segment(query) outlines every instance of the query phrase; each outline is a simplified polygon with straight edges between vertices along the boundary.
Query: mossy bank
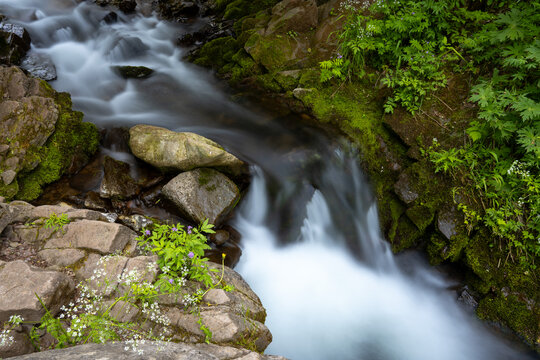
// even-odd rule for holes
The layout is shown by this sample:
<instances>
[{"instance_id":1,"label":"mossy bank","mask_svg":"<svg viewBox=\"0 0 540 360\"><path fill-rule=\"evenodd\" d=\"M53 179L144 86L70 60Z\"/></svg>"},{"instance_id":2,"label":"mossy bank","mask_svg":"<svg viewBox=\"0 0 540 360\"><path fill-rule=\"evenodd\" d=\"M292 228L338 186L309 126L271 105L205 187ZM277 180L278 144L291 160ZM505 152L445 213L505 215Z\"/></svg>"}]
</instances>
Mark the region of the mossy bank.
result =
<instances>
[{"instance_id":1,"label":"mossy bank","mask_svg":"<svg viewBox=\"0 0 540 360\"><path fill-rule=\"evenodd\" d=\"M397 107L392 114L384 114L383 105L389 91L382 86L378 74L369 75L362 81L347 81L322 84L319 80L319 62L337 56L338 34L345 21L338 1L307 1L285 0L272 7L248 15L228 13L227 19L235 19L235 35L212 40L190 56L193 62L213 69L238 89L256 89L289 106L293 111L307 113L321 123L330 124L340 129L361 151L361 160L377 195L382 230L396 253L411 248L423 249L432 264L453 264L462 271L470 291L479 302L477 312L480 317L511 330L527 343L538 350L540 345L539 270L523 267L503 251L496 237L482 225L470 219L471 209L457 204L469 204L468 196L474 189L463 186L459 179L437 173L426 153L431 146L447 148L464 141L466 127L475 118L477 110L467 99L473 78L449 73L448 85L427 97L415 116ZM223 14L223 6L218 9Z\"/></svg>"}]
</instances>

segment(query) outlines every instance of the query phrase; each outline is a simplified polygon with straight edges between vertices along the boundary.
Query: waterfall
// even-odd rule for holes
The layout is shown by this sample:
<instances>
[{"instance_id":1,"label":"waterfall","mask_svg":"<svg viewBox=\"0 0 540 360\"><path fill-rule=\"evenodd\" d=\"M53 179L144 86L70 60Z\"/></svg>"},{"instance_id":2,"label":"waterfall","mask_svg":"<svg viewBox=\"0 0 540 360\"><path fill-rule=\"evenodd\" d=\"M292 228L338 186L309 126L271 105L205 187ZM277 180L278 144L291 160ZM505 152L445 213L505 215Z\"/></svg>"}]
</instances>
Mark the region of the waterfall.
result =
<instances>
[{"instance_id":1,"label":"waterfall","mask_svg":"<svg viewBox=\"0 0 540 360\"><path fill-rule=\"evenodd\" d=\"M275 339L267 351L297 360L337 359L366 360L522 359L526 356L493 334L470 313L461 308L451 287L454 283L416 258L395 257L380 232L376 203L370 187L352 154L317 130L293 125L289 118L275 119L270 115L253 108L244 107L229 100L228 90L207 71L182 61L183 51L174 46L175 38L189 30L189 25L166 23L153 16L119 14L118 23L108 24L101 20L109 12L89 2L76 3L70 0L0 0L0 12L26 27L33 38L32 52L48 55L56 66L59 78L51 83L56 90L71 92L75 109L83 111L86 119L101 127L130 126L141 123L157 125L180 131L193 131L212 138L253 165L253 182L232 223L242 235L243 254L237 269L259 295L268 313L267 324ZM141 65L154 69L154 75L143 81L121 78L112 67L119 65ZM113 149L105 150L116 158L129 159L130 155Z\"/></svg>"}]
</instances>

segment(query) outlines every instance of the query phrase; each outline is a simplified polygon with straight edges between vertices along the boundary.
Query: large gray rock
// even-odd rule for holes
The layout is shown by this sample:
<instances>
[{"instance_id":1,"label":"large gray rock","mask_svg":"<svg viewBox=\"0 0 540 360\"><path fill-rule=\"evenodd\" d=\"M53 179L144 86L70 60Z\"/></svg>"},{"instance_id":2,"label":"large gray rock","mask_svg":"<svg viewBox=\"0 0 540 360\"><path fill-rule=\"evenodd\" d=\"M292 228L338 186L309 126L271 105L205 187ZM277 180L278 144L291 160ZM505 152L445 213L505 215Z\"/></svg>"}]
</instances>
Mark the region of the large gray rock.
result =
<instances>
[{"instance_id":1,"label":"large gray rock","mask_svg":"<svg viewBox=\"0 0 540 360\"><path fill-rule=\"evenodd\" d=\"M13 262L7 263L0 271L0 322L8 320L11 315L20 315L27 321L39 321L45 313L45 310L40 303L35 294L39 296L49 311L54 315L58 312L60 307L68 301L74 290L74 285L71 279L66 275L62 273L54 271L48 271L32 267L22 261L18 260Z\"/></svg>"},{"instance_id":2,"label":"large gray rock","mask_svg":"<svg viewBox=\"0 0 540 360\"><path fill-rule=\"evenodd\" d=\"M114 223L108 223L100 221L83 220L70 223L64 227L64 232L57 232L44 246L45 249L62 249L73 248L89 250L103 254L109 254L118 251L122 251L130 241L131 241L137 236L132 230L122 225Z\"/></svg>"},{"instance_id":3,"label":"large gray rock","mask_svg":"<svg viewBox=\"0 0 540 360\"><path fill-rule=\"evenodd\" d=\"M238 188L229 178L215 170L211 169L197 169L192 171L181 173L164 186L162 190L163 194L175 204L179 209L183 213L196 223L200 223L206 219L213 224L219 224L236 204L239 199L240 194Z\"/></svg>"},{"instance_id":4,"label":"large gray rock","mask_svg":"<svg viewBox=\"0 0 540 360\"><path fill-rule=\"evenodd\" d=\"M133 351L130 345L123 342L118 343L96 344L91 344L81 345L65 349L55 350L15 357L12 359L23 360L85 360L90 359L113 360L145 360L149 359L160 360L287 360L279 356L263 355L243 349L204 344L165 343L153 342L146 342L136 347L142 351L141 355ZM129 348L127 351L125 347Z\"/></svg>"},{"instance_id":5,"label":"large gray rock","mask_svg":"<svg viewBox=\"0 0 540 360\"><path fill-rule=\"evenodd\" d=\"M159 127L147 125L136 125L130 129L130 138L129 143L131 150L135 156L148 163L163 170L175 170L186 171L201 167L210 167L217 168L234 175L242 174L245 170L245 164L240 160L231 154L227 152L218 144L206 138L196 134L187 132L179 133L175 132Z\"/></svg>"}]
</instances>

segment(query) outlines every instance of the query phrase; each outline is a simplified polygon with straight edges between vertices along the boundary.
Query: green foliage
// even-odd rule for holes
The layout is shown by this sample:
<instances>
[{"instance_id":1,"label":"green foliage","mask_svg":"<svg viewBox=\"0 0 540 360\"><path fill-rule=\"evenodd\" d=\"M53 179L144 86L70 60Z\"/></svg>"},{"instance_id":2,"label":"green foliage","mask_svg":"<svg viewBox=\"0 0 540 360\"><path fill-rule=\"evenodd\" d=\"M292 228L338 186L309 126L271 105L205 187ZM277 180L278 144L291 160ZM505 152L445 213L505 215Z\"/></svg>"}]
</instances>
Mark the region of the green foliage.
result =
<instances>
[{"instance_id":1,"label":"green foliage","mask_svg":"<svg viewBox=\"0 0 540 360\"><path fill-rule=\"evenodd\" d=\"M206 243L206 237L203 233L214 233L212 224L206 220L196 228L189 226L185 231L183 225L177 223L175 226L167 225L156 225L152 231L148 230L144 230L144 234L137 238L141 247L160 256L158 262L160 268L168 268L173 272L181 273L187 271L190 280L202 282L207 287L212 286L213 282L207 264L208 259L204 257L204 250L211 248Z\"/></svg>"},{"instance_id":2,"label":"green foliage","mask_svg":"<svg viewBox=\"0 0 540 360\"><path fill-rule=\"evenodd\" d=\"M507 11L496 16L492 21L487 23L464 44L474 57L477 66L493 68L471 90L470 100L478 105L478 119L472 121L467 131L471 141L464 148L439 151L432 148L430 155L438 171L450 171L469 182L477 191L476 195L482 211L481 219L494 233L505 240L510 251L517 256L520 263L527 267L536 267L535 260L540 254L540 147L540 42L537 38L540 28L540 4L537 0L527 3L519 3Z\"/></svg>"},{"instance_id":3,"label":"green foliage","mask_svg":"<svg viewBox=\"0 0 540 360\"><path fill-rule=\"evenodd\" d=\"M446 77L442 67L448 63L462 61L461 67L469 65L457 49L460 43L473 28L471 18L481 19L485 17L483 13L468 11L460 7L461 1L455 0L445 0L437 1L425 0L423 1L376 1L370 7L367 16L364 8L349 13L348 21L341 35L341 52L346 59L351 61L346 66L354 76L362 77L366 76L366 67L372 68L380 72L381 82L393 91L385 105L385 112L391 112L398 104L404 107L413 114L419 109L425 96L431 91L446 85Z\"/></svg>"},{"instance_id":4,"label":"green foliage","mask_svg":"<svg viewBox=\"0 0 540 360\"><path fill-rule=\"evenodd\" d=\"M346 77L350 63L349 60L344 60L342 56L338 54L336 58L320 62L320 71L321 69L320 81L324 83L334 78L342 81Z\"/></svg>"},{"instance_id":5,"label":"green foliage","mask_svg":"<svg viewBox=\"0 0 540 360\"><path fill-rule=\"evenodd\" d=\"M59 216L55 213L52 213L49 217L45 219L45 223L44 227L48 229L51 228L55 230L56 231L60 230L64 233L64 226L68 224L70 221L68 218L67 214L63 214Z\"/></svg>"}]
</instances>

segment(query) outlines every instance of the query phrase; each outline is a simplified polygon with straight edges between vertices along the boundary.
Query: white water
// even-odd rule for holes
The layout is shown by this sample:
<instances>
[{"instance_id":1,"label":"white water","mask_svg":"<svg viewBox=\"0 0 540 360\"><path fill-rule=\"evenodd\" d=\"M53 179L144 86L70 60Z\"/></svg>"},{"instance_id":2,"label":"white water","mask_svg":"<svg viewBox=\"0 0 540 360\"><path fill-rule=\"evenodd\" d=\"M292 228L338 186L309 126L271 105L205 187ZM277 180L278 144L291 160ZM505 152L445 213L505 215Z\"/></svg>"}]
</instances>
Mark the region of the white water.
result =
<instances>
[{"instance_id":1,"label":"white water","mask_svg":"<svg viewBox=\"0 0 540 360\"><path fill-rule=\"evenodd\" d=\"M187 30L187 26L167 24L153 17L123 16L118 24L108 25L100 20L109 12L87 3L78 4L70 0L0 0L0 11L23 24L32 33L33 51L49 55L56 65L59 79L51 83L56 89L71 92L75 108L85 112L86 119L104 127L123 126L146 123L183 131L193 131L212 138L257 166L250 190L237 215L235 225L243 237L243 255L238 268L259 295L268 312L267 324L275 337L267 352L283 355L295 360L340 359L522 359L526 356L511 349L502 339L494 337L470 314L463 311L457 303L455 293L449 290L450 282L417 259L407 260L407 267L394 258L381 236L373 197L355 162L341 152L331 151L334 147L328 140L305 129L292 129L266 115L247 110L229 101L226 94L209 74L181 61L182 51L173 46L175 37ZM111 69L111 65L146 65L157 72L144 81L122 79ZM314 173L303 170L315 153L321 158ZM130 156L113 148L105 151L118 158L129 162ZM283 246L285 236L296 240ZM288 210L283 220L282 212Z\"/></svg>"}]
</instances>

